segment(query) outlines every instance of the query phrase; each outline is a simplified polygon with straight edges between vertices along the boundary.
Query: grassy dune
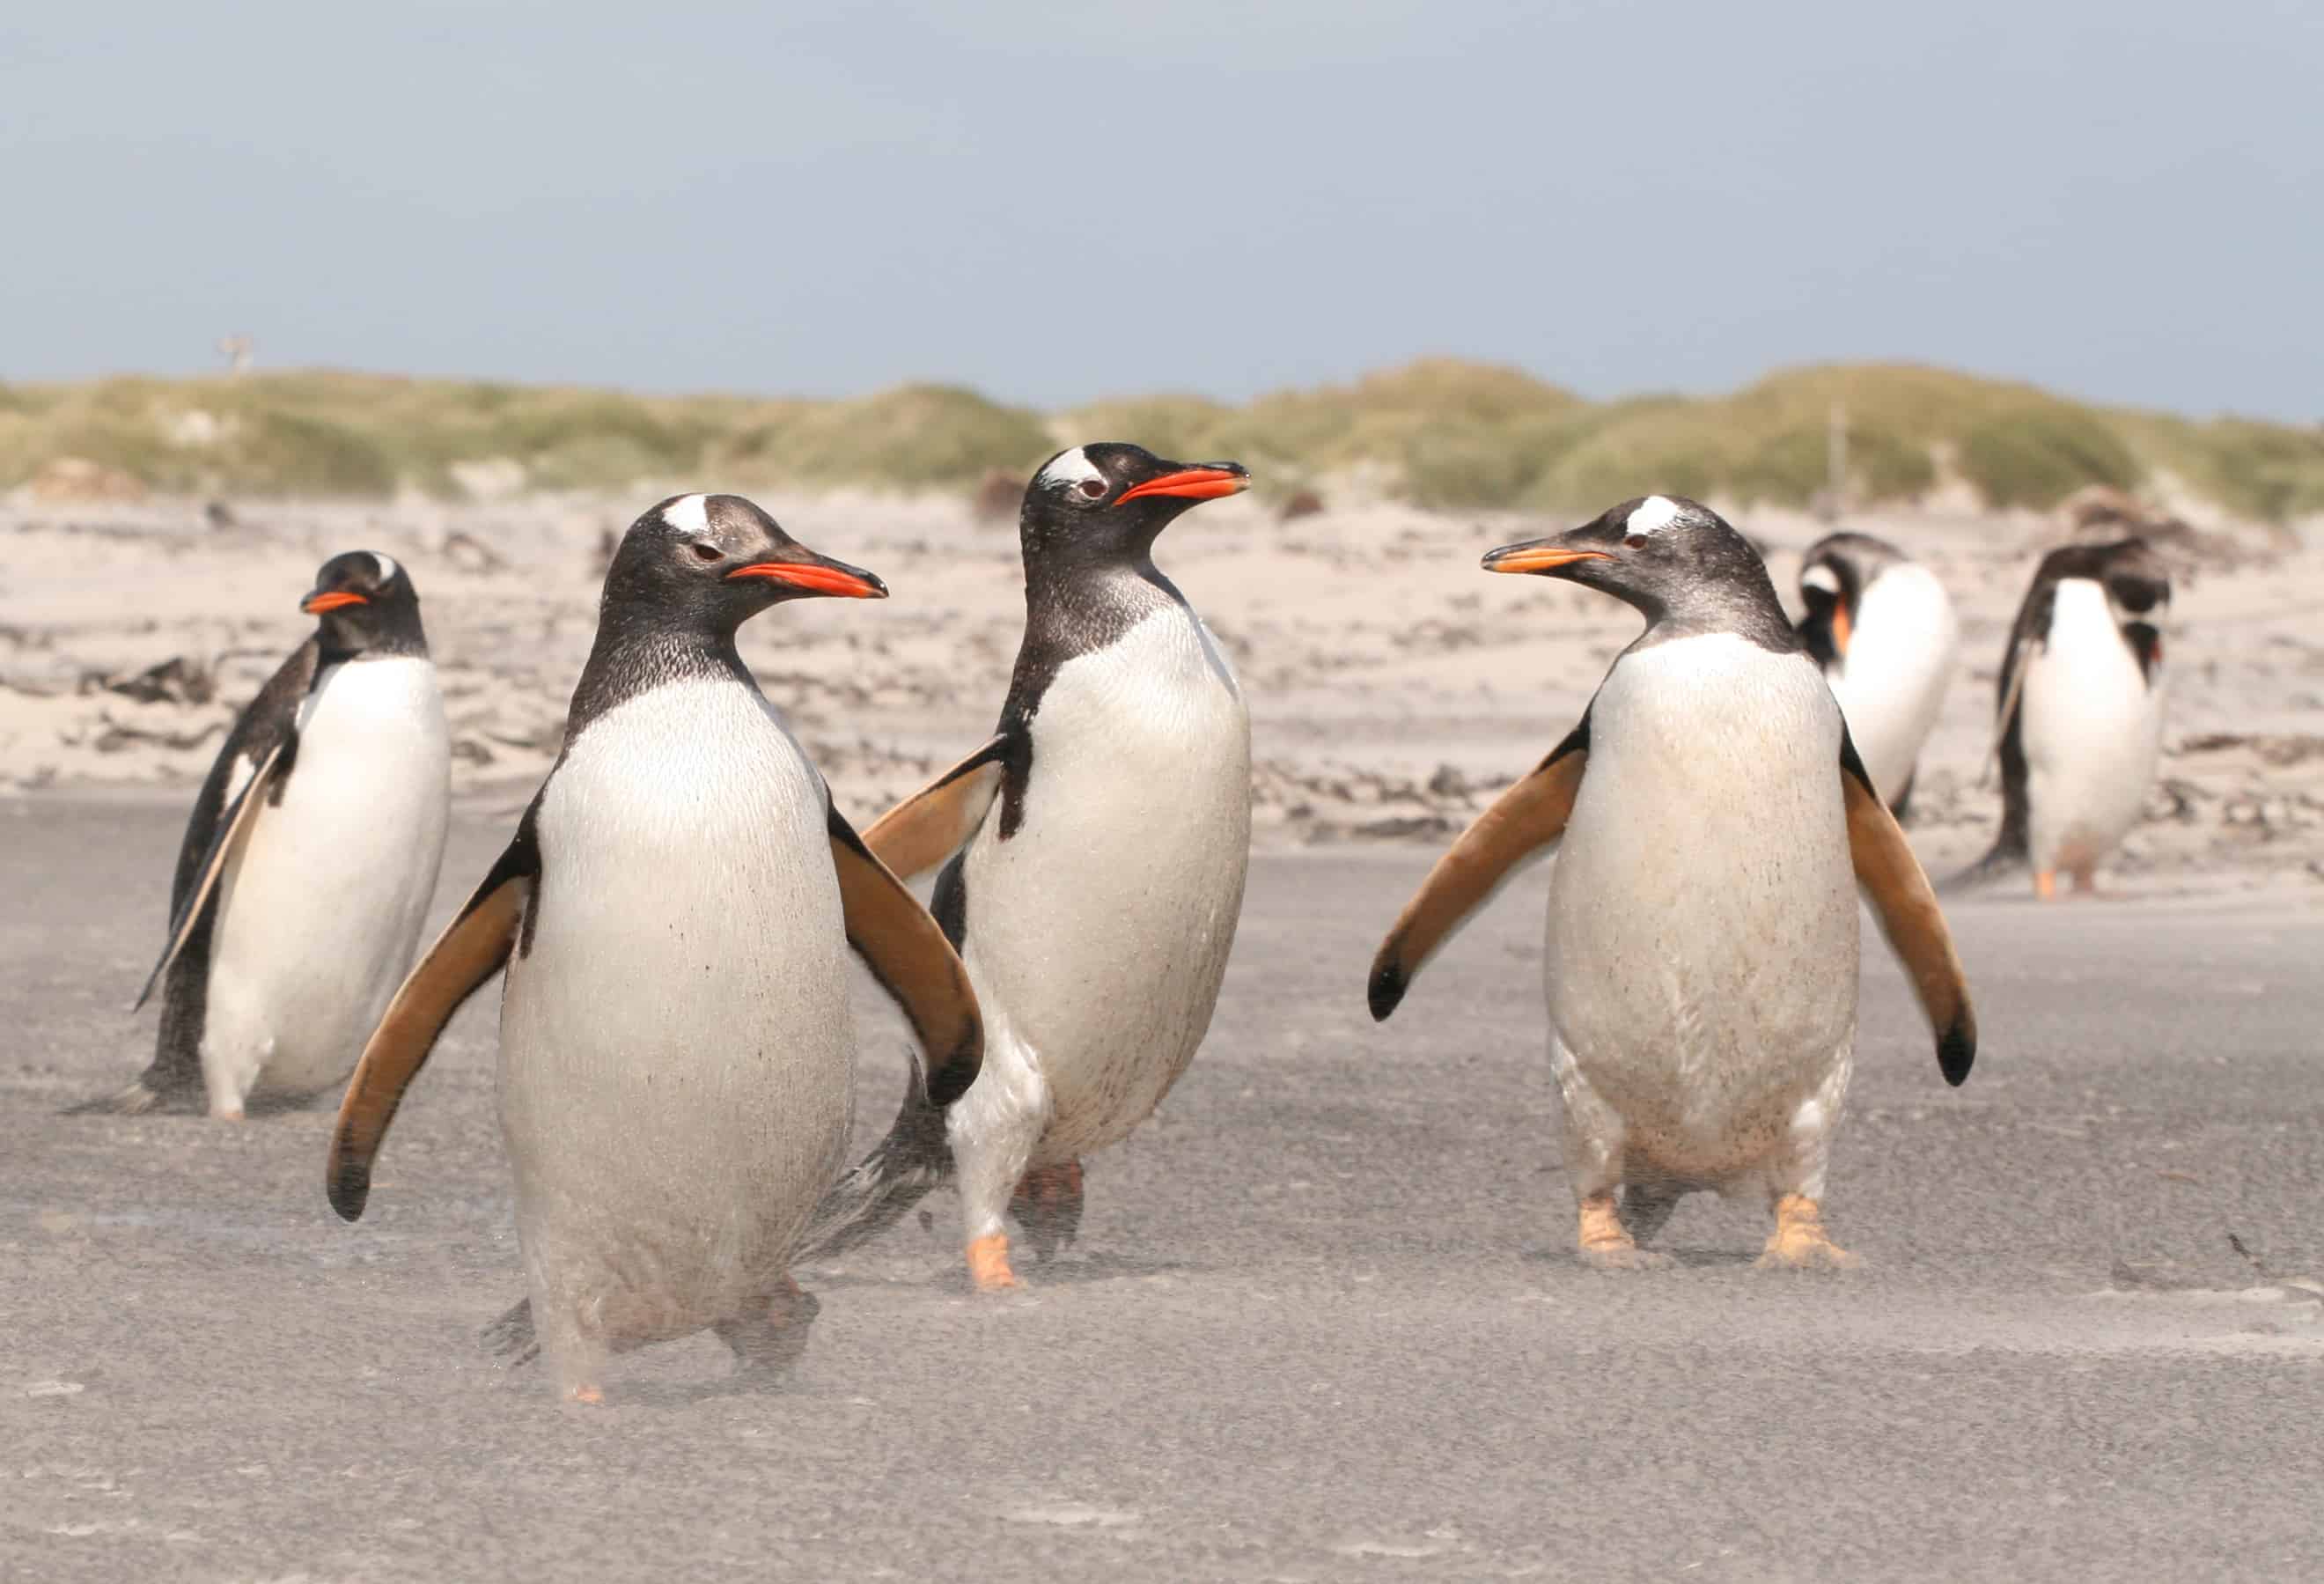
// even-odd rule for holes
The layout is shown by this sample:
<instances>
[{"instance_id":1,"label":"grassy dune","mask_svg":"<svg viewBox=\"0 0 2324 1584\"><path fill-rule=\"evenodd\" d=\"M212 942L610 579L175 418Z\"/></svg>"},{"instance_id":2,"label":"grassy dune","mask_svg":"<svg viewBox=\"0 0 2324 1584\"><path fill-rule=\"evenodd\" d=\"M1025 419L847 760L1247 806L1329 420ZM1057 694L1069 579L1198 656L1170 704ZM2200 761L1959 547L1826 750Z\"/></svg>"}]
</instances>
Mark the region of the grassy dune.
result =
<instances>
[{"instance_id":1,"label":"grassy dune","mask_svg":"<svg viewBox=\"0 0 2324 1584\"><path fill-rule=\"evenodd\" d=\"M409 489L453 497L491 488L624 488L663 483L850 485L912 489L968 489L994 469L1019 474L1071 439L1132 438L1167 456L1240 458L1278 489L1358 474L1419 504L1449 507L1517 506L1570 513L1659 487L1752 503L1804 505L1825 484L1827 418L1835 402L1848 412L1850 493L1864 502L1906 500L1957 480L1994 505L2049 506L2087 483L2137 489L2165 476L2236 515L2273 522L2324 511L2324 429L2091 407L2020 384L1913 365L1845 365L1790 369L1720 397L1645 396L1596 403L1510 368L1434 358L1369 375L1347 386L1273 393L1240 406L1168 394L1112 400L1052 415L1006 406L962 387L918 384L838 402L718 396L644 397L609 391L309 371L180 381L125 377L68 385L0 385L0 489L35 477L60 458L82 459L167 492L366 496Z\"/></svg>"}]
</instances>

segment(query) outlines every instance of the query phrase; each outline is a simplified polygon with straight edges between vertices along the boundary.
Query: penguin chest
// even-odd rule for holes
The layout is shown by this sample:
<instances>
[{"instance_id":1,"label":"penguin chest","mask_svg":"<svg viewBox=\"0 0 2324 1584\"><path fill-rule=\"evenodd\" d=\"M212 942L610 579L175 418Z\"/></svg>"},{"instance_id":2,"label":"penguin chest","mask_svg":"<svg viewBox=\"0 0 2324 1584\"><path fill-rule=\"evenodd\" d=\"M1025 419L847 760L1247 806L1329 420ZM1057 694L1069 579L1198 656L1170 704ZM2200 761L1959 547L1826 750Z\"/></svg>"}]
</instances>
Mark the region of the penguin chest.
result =
<instances>
[{"instance_id":1,"label":"penguin chest","mask_svg":"<svg viewBox=\"0 0 2324 1584\"><path fill-rule=\"evenodd\" d=\"M1591 708L1590 758L1551 881L1546 959L1549 1006L1559 1052L1629 1125L1633 1144L1675 1173L1715 1176L1782 1132L1784 1118L1847 1058L1857 1008L1858 925L1839 765L1841 717L1817 669L1802 655L1775 653L1729 635L1679 638L1631 652L1617 662Z\"/></svg>"},{"instance_id":2,"label":"penguin chest","mask_svg":"<svg viewBox=\"0 0 2324 1584\"><path fill-rule=\"evenodd\" d=\"M511 964L502 1017L501 1102L528 1248L587 1292L619 1290L688 1308L739 1281L747 1286L779 1262L839 1161L851 1119L853 1050L843 916L821 781L755 689L724 680L668 684L613 709L578 735L544 790L534 823L541 868L521 955Z\"/></svg>"},{"instance_id":3,"label":"penguin chest","mask_svg":"<svg viewBox=\"0 0 2324 1584\"><path fill-rule=\"evenodd\" d=\"M448 737L433 665L424 658L395 657L344 662L325 670L300 709L296 755L276 801L261 806L239 856L224 874L212 956L205 1040L213 1063L255 1068L263 1088L308 1092L343 1079L410 963L436 885L448 817Z\"/></svg>"},{"instance_id":4,"label":"penguin chest","mask_svg":"<svg viewBox=\"0 0 2324 1584\"><path fill-rule=\"evenodd\" d=\"M1193 612L1176 604L1143 620L1115 644L1063 664L1029 721L1032 752L1017 828L1004 838L1001 806L989 814L965 860L966 961L980 995L1000 1008L1008 1033L1042 1070L1054 1105L1047 1150L1068 1153L1111 1142L1142 1121L1186 1067L1208 1026L1240 915L1249 855L1250 804L1249 717L1225 658Z\"/></svg>"},{"instance_id":5,"label":"penguin chest","mask_svg":"<svg viewBox=\"0 0 2324 1584\"><path fill-rule=\"evenodd\" d=\"M1935 576L1923 567L1907 563L1888 568L1867 588L1860 601L1847 654L1830 682L1875 789L1885 800L1895 801L1910 777L1920 750L1937 720L1955 660L1959 625L1949 597Z\"/></svg>"},{"instance_id":6,"label":"penguin chest","mask_svg":"<svg viewBox=\"0 0 2324 1584\"><path fill-rule=\"evenodd\" d=\"M2021 703L2020 737L2028 773L2029 847L2039 868L2093 862L2127 832L2139 818L2158 757L2163 716L2163 669L2159 663L2149 679L2121 634L2099 583L2084 578L2059 581L2047 642L2028 661Z\"/></svg>"}]
</instances>

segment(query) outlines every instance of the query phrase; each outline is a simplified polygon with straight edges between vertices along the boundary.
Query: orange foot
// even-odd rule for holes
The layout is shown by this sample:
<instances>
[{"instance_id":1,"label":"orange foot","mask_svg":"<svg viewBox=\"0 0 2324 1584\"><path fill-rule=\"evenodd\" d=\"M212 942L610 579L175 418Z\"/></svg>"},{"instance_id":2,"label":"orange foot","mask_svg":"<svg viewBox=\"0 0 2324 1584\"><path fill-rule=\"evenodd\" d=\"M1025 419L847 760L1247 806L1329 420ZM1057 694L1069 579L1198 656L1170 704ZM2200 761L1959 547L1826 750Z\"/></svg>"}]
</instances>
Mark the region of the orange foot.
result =
<instances>
[{"instance_id":1,"label":"orange foot","mask_svg":"<svg viewBox=\"0 0 2324 1584\"><path fill-rule=\"evenodd\" d=\"M593 1406L603 1405L604 1394L601 1387L595 1385L582 1385L568 1387L565 1394L567 1401L578 1404Z\"/></svg>"},{"instance_id":2,"label":"orange foot","mask_svg":"<svg viewBox=\"0 0 2324 1584\"><path fill-rule=\"evenodd\" d=\"M1581 1202L1579 1216L1579 1255L1584 1264L1599 1269L1614 1270L1646 1269L1672 1264L1670 1255L1639 1248L1619 1218L1615 1194L1608 1192L1585 1197Z\"/></svg>"},{"instance_id":3,"label":"orange foot","mask_svg":"<svg viewBox=\"0 0 2324 1584\"><path fill-rule=\"evenodd\" d=\"M1026 1238L1037 1259L1044 1263L1076 1240L1084 1206L1084 1173L1078 1159L1058 1165L1036 1168L1027 1172L1012 1196L1010 1209L1025 1229Z\"/></svg>"},{"instance_id":4,"label":"orange foot","mask_svg":"<svg viewBox=\"0 0 2324 1584\"><path fill-rule=\"evenodd\" d=\"M2039 901L2047 902L2054 900L2056 890L2056 875L2054 870L2042 870L2036 872L2034 877L2036 894Z\"/></svg>"},{"instance_id":5,"label":"orange foot","mask_svg":"<svg viewBox=\"0 0 2324 1584\"><path fill-rule=\"evenodd\" d=\"M1008 1239L1005 1234L994 1234L970 1241L966 1247L966 1258L972 1281L979 1291L994 1292L1016 1288L1021 1285L1010 1265Z\"/></svg>"},{"instance_id":6,"label":"orange foot","mask_svg":"<svg viewBox=\"0 0 2324 1584\"><path fill-rule=\"evenodd\" d=\"M1775 1203L1776 1226L1757 1264L1761 1268L1817 1269L1832 1270L1854 1268L1862 1263L1859 1257L1837 1246L1830 1239L1821 1221L1820 1208L1816 1201L1798 1194L1784 1194Z\"/></svg>"}]
</instances>

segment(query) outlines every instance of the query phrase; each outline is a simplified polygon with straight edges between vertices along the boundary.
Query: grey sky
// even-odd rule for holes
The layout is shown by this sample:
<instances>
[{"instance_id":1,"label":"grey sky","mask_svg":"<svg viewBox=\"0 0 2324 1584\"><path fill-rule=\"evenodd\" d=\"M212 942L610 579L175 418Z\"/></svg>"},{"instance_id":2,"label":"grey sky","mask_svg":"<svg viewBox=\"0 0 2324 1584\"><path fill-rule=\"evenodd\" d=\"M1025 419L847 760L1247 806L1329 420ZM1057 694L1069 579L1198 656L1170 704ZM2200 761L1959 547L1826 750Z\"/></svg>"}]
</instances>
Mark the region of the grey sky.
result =
<instances>
[{"instance_id":1,"label":"grey sky","mask_svg":"<svg viewBox=\"0 0 2324 1584\"><path fill-rule=\"evenodd\" d=\"M0 13L1 379L208 367L218 334L253 330L264 362L695 389L845 394L927 376L1043 404L1162 388L1238 397L1439 351L1508 360L1590 394L1729 388L1784 363L1903 357L2028 378L2090 397L2191 410L2324 417L2324 14L2311 0L1911 5L1388 3L738 5L680 4L13 4Z\"/></svg>"}]
</instances>

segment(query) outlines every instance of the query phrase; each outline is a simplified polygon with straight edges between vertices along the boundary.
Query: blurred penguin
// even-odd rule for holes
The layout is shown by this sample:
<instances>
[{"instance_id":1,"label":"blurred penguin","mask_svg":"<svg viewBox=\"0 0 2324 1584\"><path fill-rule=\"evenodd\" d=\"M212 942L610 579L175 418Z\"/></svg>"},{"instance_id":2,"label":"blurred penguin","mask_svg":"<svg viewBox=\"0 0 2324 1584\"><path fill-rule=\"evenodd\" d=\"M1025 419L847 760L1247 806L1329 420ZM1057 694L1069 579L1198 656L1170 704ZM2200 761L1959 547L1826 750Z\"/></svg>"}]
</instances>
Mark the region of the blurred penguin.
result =
<instances>
[{"instance_id":1,"label":"blurred penguin","mask_svg":"<svg viewBox=\"0 0 2324 1584\"><path fill-rule=\"evenodd\" d=\"M1951 601L1935 574L1886 541L1860 533L1838 532L1809 547L1799 576L1806 614L1796 628L1840 703L1852 738L1877 790L1900 820L1907 813L1919 752L1935 725L1957 657L1959 625Z\"/></svg>"},{"instance_id":2,"label":"blurred penguin","mask_svg":"<svg viewBox=\"0 0 2324 1584\"><path fill-rule=\"evenodd\" d=\"M2015 617L1997 682L1997 754L2003 781L2003 821L1992 850L1950 885L1976 884L2028 864L2037 897L2052 899L2060 868L2070 873L2079 892L2095 890L2095 868L2136 823L2154 778L2166 697L2163 630L2172 597L2170 575L2144 540L2131 538L2109 543L2068 545L2044 556Z\"/></svg>"}]
</instances>

